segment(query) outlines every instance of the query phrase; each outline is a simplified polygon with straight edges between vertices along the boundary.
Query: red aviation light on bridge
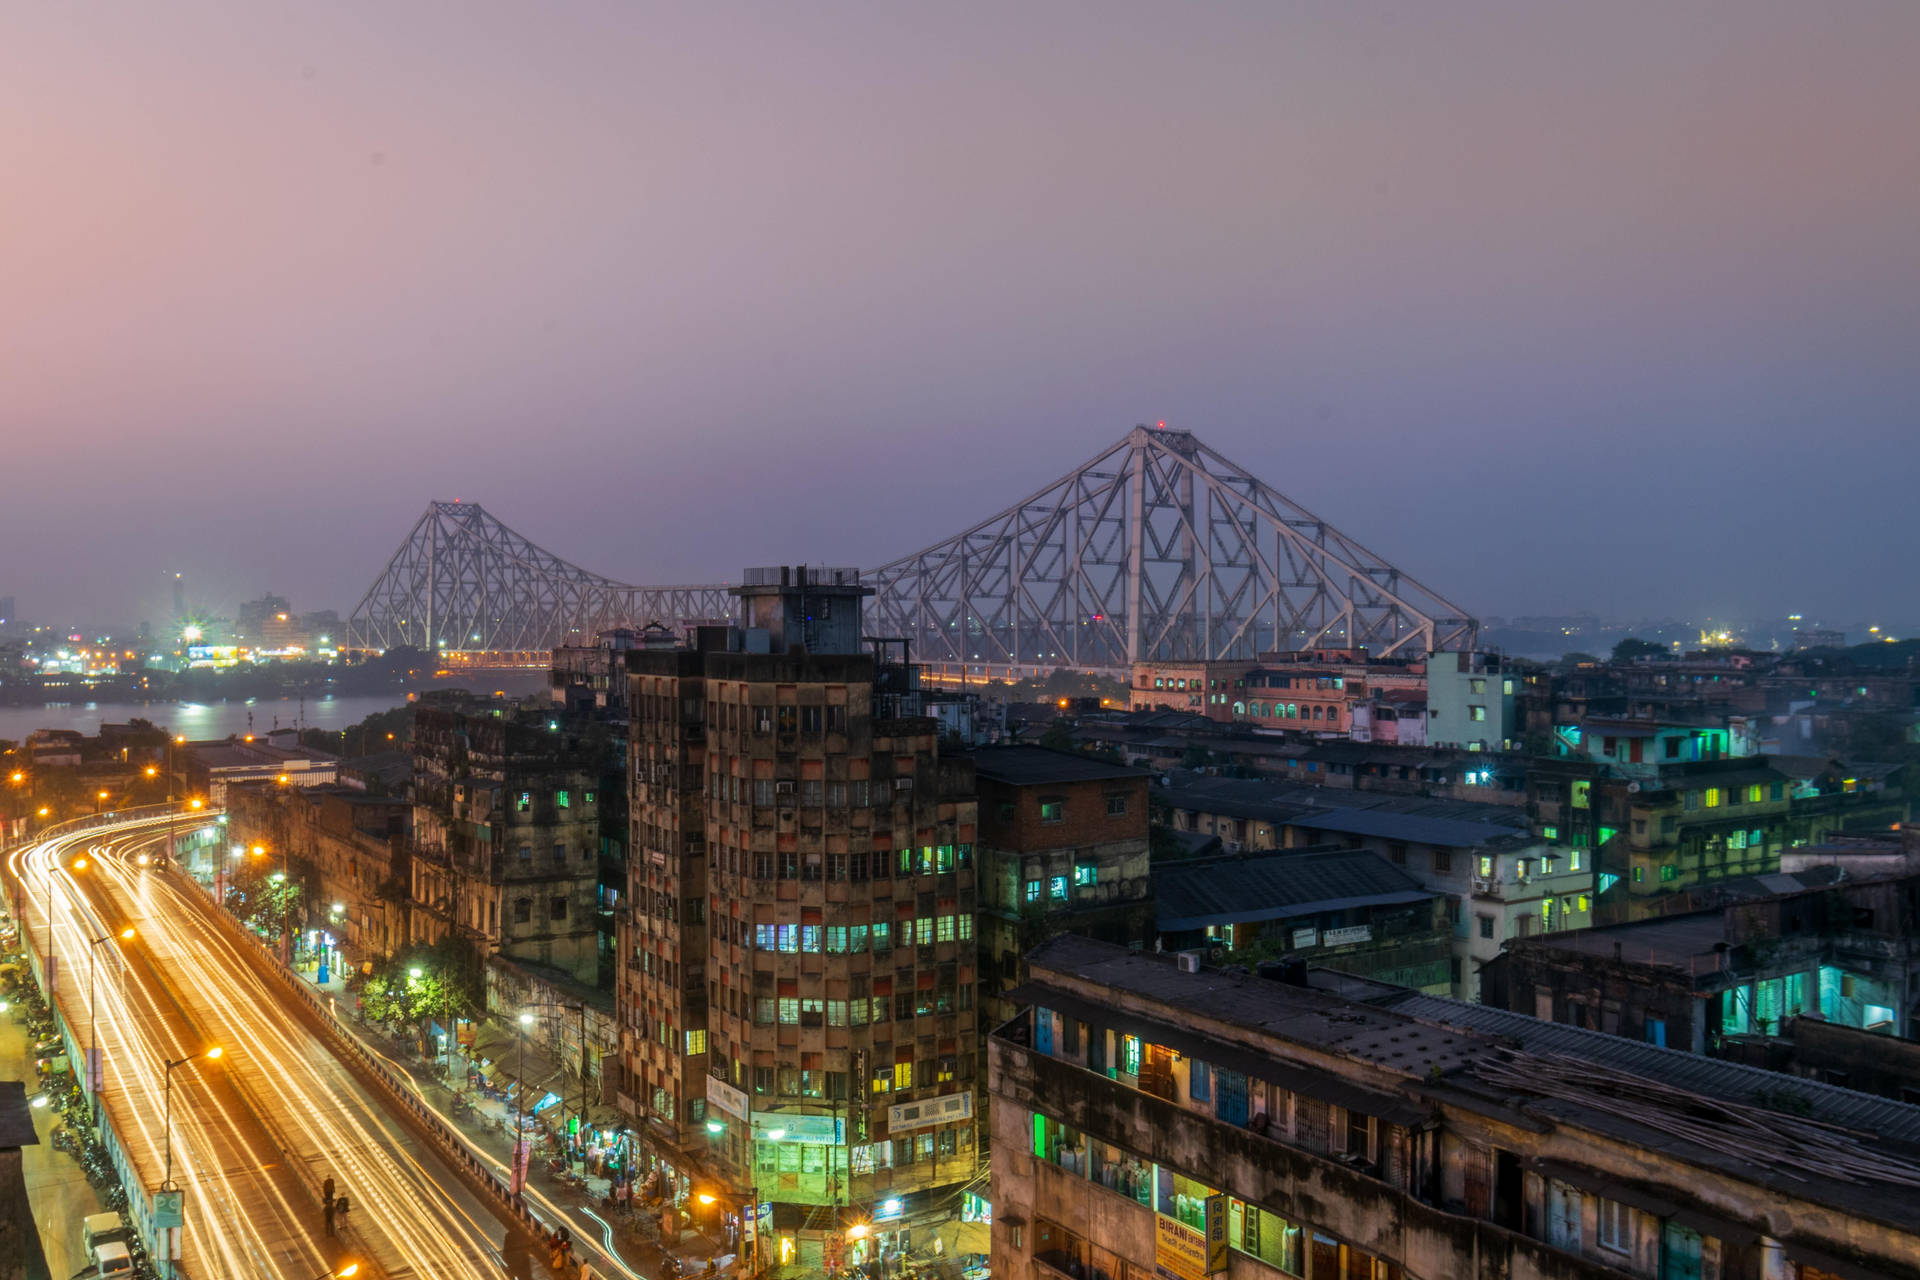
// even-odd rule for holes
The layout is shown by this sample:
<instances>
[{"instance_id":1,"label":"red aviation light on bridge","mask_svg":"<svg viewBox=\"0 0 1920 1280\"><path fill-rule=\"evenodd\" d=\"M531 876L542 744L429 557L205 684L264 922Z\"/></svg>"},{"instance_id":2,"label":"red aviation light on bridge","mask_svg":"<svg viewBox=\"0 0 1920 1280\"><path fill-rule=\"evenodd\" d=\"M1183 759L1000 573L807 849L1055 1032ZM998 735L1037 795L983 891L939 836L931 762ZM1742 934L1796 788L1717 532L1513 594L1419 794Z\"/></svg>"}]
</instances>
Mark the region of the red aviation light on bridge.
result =
<instances>
[{"instance_id":1,"label":"red aviation light on bridge","mask_svg":"<svg viewBox=\"0 0 1920 1280\"><path fill-rule=\"evenodd\" d=\"M1166 429L1166 421L1163 419L1157 421L1156 425L1157 429L1162 430Z\"/></svg>"}]
</instances>

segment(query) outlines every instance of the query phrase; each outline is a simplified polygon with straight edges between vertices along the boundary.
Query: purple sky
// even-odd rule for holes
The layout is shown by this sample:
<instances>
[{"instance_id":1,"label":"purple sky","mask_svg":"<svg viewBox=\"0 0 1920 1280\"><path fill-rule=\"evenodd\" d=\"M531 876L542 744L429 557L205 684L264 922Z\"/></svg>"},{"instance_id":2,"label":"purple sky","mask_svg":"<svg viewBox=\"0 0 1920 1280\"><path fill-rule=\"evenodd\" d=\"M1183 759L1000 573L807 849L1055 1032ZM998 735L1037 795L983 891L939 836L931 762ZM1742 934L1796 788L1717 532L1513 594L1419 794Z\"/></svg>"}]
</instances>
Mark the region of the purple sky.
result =
<instances>
[{"instance_id":1,"label":"purple sky","mask_svg":"<svg viewBox=\"0 0 1920 1280\"><path fill-rule=\"evenodd\" d=\"M959 531L1152 418L1186 428L1469 609L1912 615L1920 423L1920 3L1370 3L646 6L634 3L168 3L15 5L1 44L0 591L37 619L164 619L173 569L216 605L273 588L302 608L350 608L430 497L466 497L585 567L640 583L713 580L784 558L872 565Z\"/></svg>"}]
</instances>

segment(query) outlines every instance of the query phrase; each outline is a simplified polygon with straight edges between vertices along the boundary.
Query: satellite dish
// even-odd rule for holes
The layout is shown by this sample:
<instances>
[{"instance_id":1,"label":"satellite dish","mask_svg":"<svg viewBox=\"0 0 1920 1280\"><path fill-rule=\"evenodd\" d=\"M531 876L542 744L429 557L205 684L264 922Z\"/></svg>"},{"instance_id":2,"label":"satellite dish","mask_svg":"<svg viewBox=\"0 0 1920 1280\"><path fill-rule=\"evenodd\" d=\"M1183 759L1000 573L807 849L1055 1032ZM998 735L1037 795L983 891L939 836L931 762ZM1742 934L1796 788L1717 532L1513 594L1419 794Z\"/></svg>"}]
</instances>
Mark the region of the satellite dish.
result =
<instances>
[{"instance_id":1,"label":"satellite dish","mask_svg":"<svg viewBox=\"0 0 1920 1280\"><path fill-rule=\"evenodd\" d=\"M1628 783L1627 791L1632 794L1640 793L1641 785L1638 781Z\"/></svg>"}]
</instances>

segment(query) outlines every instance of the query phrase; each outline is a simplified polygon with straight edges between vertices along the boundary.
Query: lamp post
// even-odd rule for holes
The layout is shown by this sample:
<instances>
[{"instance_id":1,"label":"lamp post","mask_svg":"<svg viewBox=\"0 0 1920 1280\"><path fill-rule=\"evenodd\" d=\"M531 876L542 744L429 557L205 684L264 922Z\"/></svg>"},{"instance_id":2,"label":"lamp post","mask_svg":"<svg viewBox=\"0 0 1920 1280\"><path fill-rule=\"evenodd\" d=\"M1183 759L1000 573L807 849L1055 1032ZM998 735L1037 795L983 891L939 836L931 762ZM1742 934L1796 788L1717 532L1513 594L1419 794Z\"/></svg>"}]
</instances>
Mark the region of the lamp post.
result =
<instances>
[{"instance_id":1,"label":"lamp post","mask_svg":"<svg viewBox=\"0 0 1920 1280\"><path fill-rule=\"evenodd\" d=\"M331 1270L314 1279L316 1280L346 1280L357 1275L360 1266L357 1262L349 1263L337 1270Z\"/></svg>"},{"instance_id":2,"label":"lamp post","mask_svg":"<svg viewBox=\"0 0 1920 1280\"><path fill-rule=\"evenodd\" d=\"M53 912L55 873L59 868L57 857L49 861L47 876L46 930L46 954L44 968L47 980L47 993L49 1006L54 1005L55 990L57 983L57 966L55 962L55 942ZM83 857L74 862L75 869L84 870L88 861Z\"/></svg>"},{"instance_id":3,"label":"lamp post","mask_svg":"<svg viewBox=\"0 0 1920 1280\"><path fill-rule=\"evenodd\" d=\"M172 1181L171 1129L171 1077L174 1069L199 1059L211 1061L219 1059L223 1053L222 1047L213 1046L198 1054L190 1054L175 1060L165 1060L164 1065L163 1093L165 1164L165 1175L160 1191L171 1192L179 1190ZM169 1246L167 1272L170 1280L174 1273L173 1262L175 1249ZM178 1230L177 1224L168 1230Z\"/></svg>"},{"instance_id":4,"label":"lamp post","mask_svg":"<svg viewBox=\"0 0 1920 1280\"><path fill-rule=\"evenodd\" d=\"M97 947L115 939L130 940L135 936L135 930L128 926L117 935L111 934L90 941L88 952L89 981L88 986L89 1031L88 1059L87 1063L88 1089L91 1096L93 1114L97 1123L99 1112L99 1093L104 1080L104 1072L99 1060L95 1003L95 960Z\"/></svg>"},{"instance_id":5,"label":"lamp post","mask_svg":"<svg viewBox=\"0 0 1920 1280\"><path fill-rule=\"evenodd\" d=\"M174 787L175 771L174 748L185 743L184 735L176 735L168 742L167 771L167 802L169 814L168 843L165 860L171 864L177 853L175 830L177 810L175 806Z\"/></svg>"},{"instance_id":6,"label":"lamp post","mask_svg":"<svg viewBox=\"0 0 1920 1280\"><path fill-rule=\"evenodd\" d=\"M527 1169L527 1156L523 1117L526 1090L524 1072L524 1053L533 1015L523 1011L519 1016L521 1034L517 1050L513 1160L511 1181L512 1193L517 1199L524 1191Z\"/></svg>"},{"instance_id":7,"label":"lamp post","mask_svg":"<svg viewBox=\"0 0 1920 1280\"><path fill-rule=\"evenodd\" d=\"M199 1059L211 1061L223 1057L223 1048L214 1046L199 1054L190 1054L178 1059L166 1061L163 1084L163 1129L165 1137L165 1175L162 1185L163 1190L174 1190L172 1176L170 1101L171 1073L177 1068Z\"/></svg>"}]
</instances>

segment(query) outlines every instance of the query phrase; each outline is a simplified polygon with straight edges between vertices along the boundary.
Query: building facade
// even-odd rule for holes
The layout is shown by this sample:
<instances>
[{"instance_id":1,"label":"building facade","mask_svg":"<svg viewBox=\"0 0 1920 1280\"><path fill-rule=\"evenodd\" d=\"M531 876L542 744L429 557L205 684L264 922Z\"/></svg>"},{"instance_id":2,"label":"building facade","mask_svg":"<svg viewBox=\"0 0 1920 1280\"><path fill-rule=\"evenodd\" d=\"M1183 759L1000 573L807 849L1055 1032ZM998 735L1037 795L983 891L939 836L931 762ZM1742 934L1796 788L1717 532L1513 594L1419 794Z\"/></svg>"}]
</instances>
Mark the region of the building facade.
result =
<instances>
[{"instance_id":1,"label":"building facade","mask_svg":"<svg viewBox=\"0 0 1920 1280\"><path fill-rule=\"evenodd\" d=\"M541 717L522 719L422 707L414 711L414 854L411 865L412 939L431 943L453 932L469 939L483 957L501 954L546 966L592 984L598 977L599 791L605 742L578 733L570 724Z\"/></svg>"},{"instance_id":2,"label":"building facade","mask_svg":"<svg viewBox=\"0 0 1920 1280\"><path fill-rule=\"evenodd\" d=\"M996 1280L1122 1280L1126 1277L1341 1280L1496 1276L1516 1280L1817 1280L1920 1276L1920 1108L1316 969L1297 985L1179 963L1076 938L1055 939L1029 958L1030 982L1017 993L1031 1011L991 1035L994 1230L992 1268Z\"/></svg>"},{"instance_id":3,"label":"building facade","mask_svg":"<svg viewBox=\"0 0 1920 1280\"><path fill-rule=\"evenodd\" d=\"M633 1114L670 1191L764 1265L859 1262L901 1230L945 1216L979 1159L975 1099L980 1076L975 936L977 814L971 761L942 756L937 722L919 712L913 669L863 642L858 571L803 568L748 571L740 588L744 627L698 629L689 648L630 652L632 870L619 985L623 1107ZM745 1207L769 1206L757 1223Z\"/></svg>"},{"instance_id":4,"label":"building facade","mask_svg":"<svg viewBox=\"0 0 1920 1280\"><path fill-rule=\"evenodd\" d=\"M1021 958L1048 936L1070 931L1131 946L1147 946L1154 933L1149 868L1148 774L1093 757L1029 746L984 749L974 755L980 820L978 935L985 1024L991 1025L1014 1013L999 997L1021 981Z\"/></svg>"}]
</instances>

